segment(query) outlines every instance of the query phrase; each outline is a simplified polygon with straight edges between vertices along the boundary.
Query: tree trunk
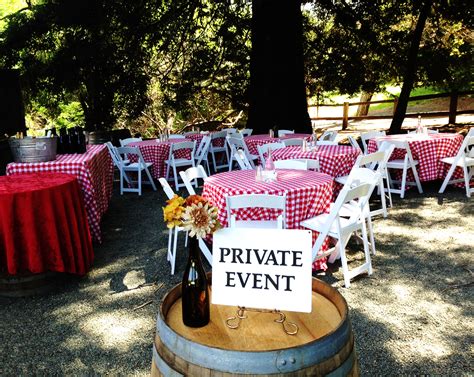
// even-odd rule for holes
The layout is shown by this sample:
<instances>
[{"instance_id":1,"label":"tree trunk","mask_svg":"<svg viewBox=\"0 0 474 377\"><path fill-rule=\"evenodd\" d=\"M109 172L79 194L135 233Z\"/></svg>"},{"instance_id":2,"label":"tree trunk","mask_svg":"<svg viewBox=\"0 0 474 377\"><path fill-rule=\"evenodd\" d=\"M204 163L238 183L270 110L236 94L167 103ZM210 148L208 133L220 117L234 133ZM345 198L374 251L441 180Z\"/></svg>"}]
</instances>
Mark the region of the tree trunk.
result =
<instances>
[{"instance_id":1,"label":"tree trunk","mask_svg":"<svg viewBox=\"0 0 474 377\"><path fill-rule=\"evenodd\" d=\"M356 116L367 116L369 111L370 103L368 104L360 104L357 109ZM363 91L361 94L359 102L368 102L372 99L373 93L374 92L367 92Z\"/></svg>"},{"instance_id":2,"label":"tree trunk","mask_svg":"<svg viewBox=\"0 0 474 377\"><path fill-rule=\"evenodd\" d=\"M250 66L250 82L248 95L249 109L247 127L254 129L254 134L265 133L270 129L293 129L297 132L311 132L311 124L307 108L306 91L304 77L303 52L302 41L303 35L301 10L299 1L278 0L253 0L252 7L252 46Z\"/></svg>"},{"instance_id":3,"label":"tree trunk","mask_svg":"<svg viewBox=\"0 0 474 377\"><path fill-rule=\"evenodd\" d=\"M425 0L420 11L420 13L412 38L410 47L408 54L402 88L389 131L390 134L397 134L401 132L401 128L404 120L411 91L413 87L416 76L417 66L417 57L420 45L422 35L432 4L432 0Z\"/></svg>"}]
</instances>

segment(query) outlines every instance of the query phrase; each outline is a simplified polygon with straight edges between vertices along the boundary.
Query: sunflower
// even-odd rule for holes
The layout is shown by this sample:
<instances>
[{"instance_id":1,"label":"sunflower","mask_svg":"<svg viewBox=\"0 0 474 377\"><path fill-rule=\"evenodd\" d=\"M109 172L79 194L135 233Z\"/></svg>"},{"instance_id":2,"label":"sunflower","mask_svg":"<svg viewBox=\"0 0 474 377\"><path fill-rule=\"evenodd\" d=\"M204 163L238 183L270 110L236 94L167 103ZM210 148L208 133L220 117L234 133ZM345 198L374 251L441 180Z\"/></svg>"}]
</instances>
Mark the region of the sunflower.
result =
<instances>
[{"instance_id":1,"label":"sunflower","mask_svg":"<svg viewBox=\"0 0 474 377\"><path fill-rule=\"evenodd\" d=\"M208 234L212 233L220 227L217 217L217 208L211 206L206 202L198 201L186 207L185 211L182 217L183 221L182 226L191 233L188 235L192 237L195 235L200 238L204 238Z\"/></svg>"}]
</instances>

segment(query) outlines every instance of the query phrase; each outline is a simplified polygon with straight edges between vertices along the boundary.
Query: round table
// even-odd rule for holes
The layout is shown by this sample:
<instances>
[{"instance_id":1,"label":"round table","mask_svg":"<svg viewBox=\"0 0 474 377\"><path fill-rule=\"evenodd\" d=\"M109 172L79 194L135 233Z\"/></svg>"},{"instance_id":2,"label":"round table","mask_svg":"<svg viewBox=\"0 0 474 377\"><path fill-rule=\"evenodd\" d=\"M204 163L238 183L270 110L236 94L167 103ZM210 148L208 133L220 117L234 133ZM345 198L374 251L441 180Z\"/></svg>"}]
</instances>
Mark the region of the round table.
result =
<instances>
[{"instance_id":1,"label":"round table","mask_svg":"<svg viewBox=\"0 0 474 377\"><path fill-rule=\"evenodd\" d=\"M317 150L309 151L303 151L301 146L291 146L271 151L274 160L295 159L315 159L319 160L320 168L320 172L327 174L335 178L335 177L344 176L349 174L356 160L360 153L360 151L350 146L340 145L318 146Z\"/></svg>"},{"instance_id":2,"label":"round table","mask_svg":"<svg viewBox=\"0 0 474 377\"><path fill-rule=\"evenodd\" d=\"M162 142L157 139L148 140L130 143L127 146L139 148L145 161L153 163L150 170L153 178L158 179L161 177L165 177L166 173L165 160L169 158L170 146L173 143L177 143L181 142L192 141L189 137L184 139L169 139L168 141ZM176 156L182 158L189 158L189 150L183 150L176 151ZM135 160L132 156L129 161L133 162L137 162L135 156Z\"/></svg>"},{"instance_id":3,"label":"round table","mask_svg":"<svg viewBox=\"0 0 474 377\"><path fill-rule=\"evenodd\" d=\"M393 140L398 141L407 141L414 159L418 160L417 171L420 181L424 182L439 179L443 179L446 175L450 165L443 164L440 160L445 157L451 157L457 154L463 141L463 136L459 134L449 133L439 133L437 134L405 134L389 135L370 139L368 145L368 153L374 153L377 149L377 143ZM389 160L400 159L404 159L405 151L401 149L395 149ZM411 171L409 171L410 179L413 180Z\"/></svg>"},{"instance_id":4,"label":"round table","mask_svg":"<svg viewBox=\"0 0 474 377\"><path fill-rule=\"evenodd\" d=\"M60 173L51 173L41 172L0 177L0 272L12 275L27 273L37 274L49 271L70 273L80 275L86 274L93 262L94 256L83 198L76 176Z\"/></svg>"},{"instance_id":5,"label":"round table","mask_svg":"<svg viewBox=\"0 0 474 377\"><path fill-rule=\"evenodd\" d=\"M271 137L267 134L252 135L244 138L246 144L250 153L254 155L258 155L258 146L270 143L279 142L283 140L288 139L296 138L305 139L309 140L312 135L310 134L303 134L300 133L296 134L286 134L280 137Z\"/></svg>"},{"instance_id":6,"label":"round table","mask_svg":"<svg viewBox=\"0 0 474 377\"><path fill-rule=\"evenodd\" d=\"M311 171L281 169L277 171L278 178L276 182L256 182L254 170L241 170L221 173L208 177L205 181L202 195L208 199L211 203L219 209L218 218L224 228L227 224L226 196L249 194L260 194L281 195L286 194L286 228L291 229L305 229L300 226L300 222L307 219L328 211L330 206L333 192L333 178L327 174ZM277 212L271 210L257 209L245 209L236 213L237 219L246 220L271 220L277 217ZM326 269L325 260L321 259L312 264L314 269ZM318 234L314 234L313 241Z\"/></svg>"}]
</instances>

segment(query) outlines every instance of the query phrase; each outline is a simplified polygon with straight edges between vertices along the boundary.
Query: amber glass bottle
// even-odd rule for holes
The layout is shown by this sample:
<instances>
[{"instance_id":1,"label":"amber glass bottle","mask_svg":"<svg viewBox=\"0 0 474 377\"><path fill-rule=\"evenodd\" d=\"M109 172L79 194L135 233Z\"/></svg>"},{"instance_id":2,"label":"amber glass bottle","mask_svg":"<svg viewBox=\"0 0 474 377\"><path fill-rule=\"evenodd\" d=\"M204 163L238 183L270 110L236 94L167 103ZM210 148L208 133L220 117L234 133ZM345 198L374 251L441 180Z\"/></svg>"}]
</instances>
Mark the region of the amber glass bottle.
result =
<instances>
[{"instance_id":1,"label":"amber glass bottle","mask_svg":"<svg viewBox=\"0 0 474 377\"><path fill-rule=\"evenodd\" d=\"M185 325L191 327L202 327L208 324L210 319L210 302L208 285L205 272L201 262L200 253L198 246L198 240L194 237L190 237L188 241L189 243L189 254L187 264L184 273L182 283L182 317Z\"/></svg>"}]
</instances>

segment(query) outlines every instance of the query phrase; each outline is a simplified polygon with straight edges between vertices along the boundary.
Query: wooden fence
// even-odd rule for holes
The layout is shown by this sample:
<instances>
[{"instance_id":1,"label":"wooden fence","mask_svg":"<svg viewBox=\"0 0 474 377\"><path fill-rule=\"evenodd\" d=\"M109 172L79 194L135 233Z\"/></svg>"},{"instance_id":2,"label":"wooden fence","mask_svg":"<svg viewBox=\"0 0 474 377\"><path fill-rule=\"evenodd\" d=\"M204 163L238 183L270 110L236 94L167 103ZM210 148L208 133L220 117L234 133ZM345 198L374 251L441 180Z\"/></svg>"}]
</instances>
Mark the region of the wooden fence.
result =
<instances>
[{"instance_id":1,"label":"wooden fence","mask_svg":"<svg viewBox=\"0 0 474 377\"><path fill-rule=\"evenodd\" d=\"M311 117L311 120L342 120L342 129L346 129L348 125L349 120L383 119L391 119L398 103L398 97L390 100L384 100L361 102L345 102L341 104L321 104L308 106L308 108L327 107L342 107L343 113L341 117ZM437 98L444 98L449 97L450 99L449 107L448 111L425 112L411 113L407 113L404 117L411 118L415 118L419 116L424 117L448 116L450 125L456 123L456 116L464 114L474 114L474 110L468 110L458 111L457 108L459 96L469 95L473 95L474 91L463 91L465 92L444 93L427 95L415 96L409 98L409 101L425 100ZM350 106L379 104L381 103L393 103L393 111L392 115L377 115L355 116L349 116L349 110Z\"/></svg>"}]
</instances>

